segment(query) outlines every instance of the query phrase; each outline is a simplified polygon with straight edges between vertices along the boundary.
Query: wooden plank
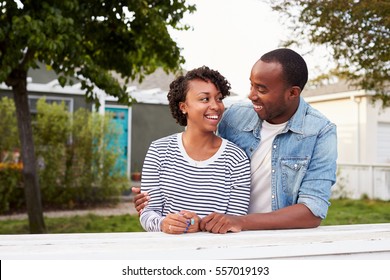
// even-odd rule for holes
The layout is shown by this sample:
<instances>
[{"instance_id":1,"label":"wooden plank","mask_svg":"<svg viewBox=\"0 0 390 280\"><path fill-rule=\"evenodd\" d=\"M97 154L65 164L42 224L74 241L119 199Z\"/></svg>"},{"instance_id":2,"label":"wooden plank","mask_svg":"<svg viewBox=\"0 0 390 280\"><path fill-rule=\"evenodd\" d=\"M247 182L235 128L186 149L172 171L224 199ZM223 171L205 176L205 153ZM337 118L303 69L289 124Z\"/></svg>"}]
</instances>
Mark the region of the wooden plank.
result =
<instances>
[{"instance_id":1,"label":"wooden plank","mask_svg":"<svg viewBox=\"0 0 390 280\"><path fill-rule=\"evenodd\" d=\"M250 231L220 235L200 232L202 233L175 235L170 235L162 233L110 233L76 234L15 235L0 235L0 259L6 260L19 259L64 259L69 260L84 259L95 260L99 259L126 260L135 259L139 260L162 259L168 260L177 259L293 259L319 258L324 259L390 259L390 224L366 224L364 225L324 226L313 229Z\"/></svg>"}]
</instances>

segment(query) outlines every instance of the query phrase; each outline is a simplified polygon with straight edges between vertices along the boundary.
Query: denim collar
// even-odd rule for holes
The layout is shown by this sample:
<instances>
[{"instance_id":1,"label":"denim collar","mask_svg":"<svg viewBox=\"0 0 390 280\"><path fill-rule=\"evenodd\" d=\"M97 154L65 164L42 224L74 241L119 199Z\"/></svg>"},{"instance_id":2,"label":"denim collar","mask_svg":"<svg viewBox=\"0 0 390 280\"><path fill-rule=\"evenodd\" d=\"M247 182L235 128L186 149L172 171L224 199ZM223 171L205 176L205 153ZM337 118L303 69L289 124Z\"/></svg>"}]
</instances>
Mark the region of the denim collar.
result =
<instances>
[{"instance_id":1,"label":"denim collar","mask_svg":"<svg viewBox=\"0 0 390 280\"><path fill-rule=\"evenodd\" d=\"M308 105L300 95L299 105L296 111L292 117L289 120L285 128L282 132L283 133L288 132L286 131L290 130L295 133L302 134L303 134L303 132L304 120L307 113L308 107ZM243 129L245 131L253 131L253 134L257 137L259 137L261 128L262 126L262 120L258 117L257 113L253 114L251 119L248 123Z\"/></svg>"},{"instance_id":2,"label":"denim collar","mask_svg":"<svg viewBox=\"0 0 390 280\"><path fill-rule=\"evenodd\" d=\"M288 132L286 131L290 130L295 133L302 134L303 134L303 129L305 116L307 115L308 105L300 95L299 105L296 112L294 114L289 120L285 129L283 132Z\"/></svg>"}]
</instances>

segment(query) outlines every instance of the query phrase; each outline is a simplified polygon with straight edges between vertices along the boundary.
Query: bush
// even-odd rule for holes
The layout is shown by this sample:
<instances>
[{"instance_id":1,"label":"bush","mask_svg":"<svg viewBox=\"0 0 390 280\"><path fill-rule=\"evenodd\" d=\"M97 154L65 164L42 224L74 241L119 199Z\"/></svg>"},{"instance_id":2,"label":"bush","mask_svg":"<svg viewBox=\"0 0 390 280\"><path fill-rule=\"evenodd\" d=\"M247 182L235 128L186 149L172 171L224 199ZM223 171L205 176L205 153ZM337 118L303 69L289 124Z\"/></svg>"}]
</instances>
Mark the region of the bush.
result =
<instances>
[{"instance_id":1,"label":"bush","mask_svg":"<svg viewBox=\"0 0 390 280\"><path fill-rule=\"evenodd\" d=\"M19 140L17 126L16 115L16 111L15 106L13 100L5 97L6 98L0 98L0 153L1 151L0 158L0 162L6 161L4 158L4 153L6 152L13 151L20 146L19 144Z\"/></svg>"},{"instance_id":2,"label":"bush","mask_svg":"<svg viewBox=\"0 0 390 280\"><path fill-rule=\"evenodd\" d=\"M8 211L13 208L18 207L24 202L23 197L24 192L22 182L22 175L21 171L22 167L21 164L10 163L6 163L2 162L0 165L0 213Z\"/></svg>"},{"instance_id":3,"label":"bush","mask_svg":"<svg viewBox=\"0 0 390 280\"><path fill-rule=\"evenodd\" d=\"M16 207L20 207L24 202L24 194L22 182L21 170L22 166L20 162L19 144L17 130L16 113L13 100L6 98L0 98L0 213L4 212Z\"/></svg>"},{"instance_id":4,"label":"bush","mask_svg":"<svg viewBox=\"0 0 390 280\"><path fill-rule=\"evenodd\" d=\"M68 113L64 104L47 104L43 98L37 102L37 115L33 127L33 131L43 208L73 208L108 203L116 203L121 193L128 185L128 179L117 170L116 165L118 158L118 152L109 147L110 143L116 140L119 132L111 122L110 117L92 113L84 109L79 110L73 114ZM0 173L0 213L11 210L18 210L14 208L24 204L21 170L12 170L8 168L3 168ZM6 143L16 143L15 138L10 141L7 134L2 141ZM13 104L6 101L11 111ZM4 143L2 147L11 148Z\"/></svg>"}]
</instances>

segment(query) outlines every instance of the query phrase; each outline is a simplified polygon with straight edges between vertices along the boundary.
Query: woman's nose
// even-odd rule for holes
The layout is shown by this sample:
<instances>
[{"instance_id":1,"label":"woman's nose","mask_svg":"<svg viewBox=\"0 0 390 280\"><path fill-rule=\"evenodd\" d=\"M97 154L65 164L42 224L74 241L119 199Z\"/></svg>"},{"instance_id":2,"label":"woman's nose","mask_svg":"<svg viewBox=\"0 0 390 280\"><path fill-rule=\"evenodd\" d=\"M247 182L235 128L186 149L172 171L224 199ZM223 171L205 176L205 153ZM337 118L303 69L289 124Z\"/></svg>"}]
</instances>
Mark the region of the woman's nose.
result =
<instances>
[{"instance_id":1,"label":"woman's nose","mask_svg":"<svg viewBox=\"0 0 390 280\"><path fill-rule=\"evenodd\" d=\"M218 108L218 103L215 99L211 99L210 104L210 108L214 109Z\"/></svg>"}]
</instances>

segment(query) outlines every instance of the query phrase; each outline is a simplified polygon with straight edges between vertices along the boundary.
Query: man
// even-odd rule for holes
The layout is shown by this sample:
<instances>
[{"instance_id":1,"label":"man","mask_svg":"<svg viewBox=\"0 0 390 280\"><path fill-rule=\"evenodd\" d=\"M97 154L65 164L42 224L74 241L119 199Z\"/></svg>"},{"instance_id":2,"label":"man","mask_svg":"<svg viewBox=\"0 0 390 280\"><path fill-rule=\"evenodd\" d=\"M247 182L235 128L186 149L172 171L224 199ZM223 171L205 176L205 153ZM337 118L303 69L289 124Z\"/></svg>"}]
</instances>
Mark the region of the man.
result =
<instances>
[{"instance_id":1,"label":"man","mask_svg":"<svg viewBox=\"0 0 390 280\"><path fill-rule=\"evenodd\" d=\"M237 232L243 230L306 228L318 227L328 211L331 186L335 183L336 175L337 143L336 126L319 112L306 103L300 95L308 79L308 72L306 64L302 57L291 49L275 49L263 55L252 67L250 78L251 87L249 98L253 103L232 105L226 112L218 128L220 136L233 142L242 148L251 159L251 198L248 215L236 216L213 213L202 219L199 229L215 233ZM135 205L139 211L148 198L141 194L135 197Z\"/></svg>"}]
</instances>

